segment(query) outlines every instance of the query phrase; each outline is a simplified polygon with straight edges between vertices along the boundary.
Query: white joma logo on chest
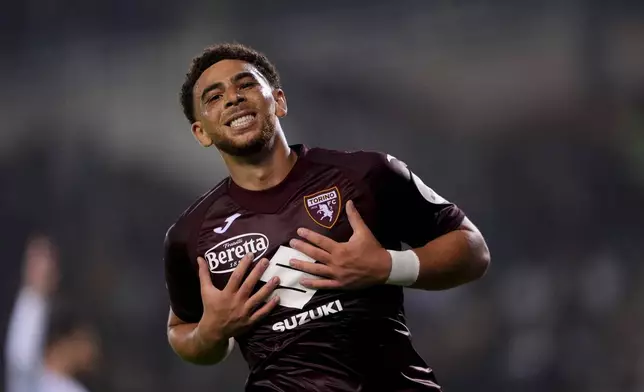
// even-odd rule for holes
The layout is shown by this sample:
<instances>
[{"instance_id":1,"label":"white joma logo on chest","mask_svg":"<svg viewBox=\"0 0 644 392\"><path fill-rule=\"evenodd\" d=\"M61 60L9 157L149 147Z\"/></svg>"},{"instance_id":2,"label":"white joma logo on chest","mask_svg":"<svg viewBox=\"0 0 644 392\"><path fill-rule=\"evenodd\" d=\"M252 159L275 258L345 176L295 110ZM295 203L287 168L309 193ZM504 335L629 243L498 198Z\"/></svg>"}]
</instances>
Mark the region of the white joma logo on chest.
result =
<instances>
[{"instance_id":1,"label":"white joma logo on chest","mask_svg":"<svg viewBox=\"0 0 644 392\"><path fill-rule=\"evenodd\" d=\"M236 219L240 217L242 215L239 213L235 213L229 217L225 220L226 224L222 227L217 227L213 230L215 233L222 234L228 230L228 229Z\"/></svg>"}]
</instances>

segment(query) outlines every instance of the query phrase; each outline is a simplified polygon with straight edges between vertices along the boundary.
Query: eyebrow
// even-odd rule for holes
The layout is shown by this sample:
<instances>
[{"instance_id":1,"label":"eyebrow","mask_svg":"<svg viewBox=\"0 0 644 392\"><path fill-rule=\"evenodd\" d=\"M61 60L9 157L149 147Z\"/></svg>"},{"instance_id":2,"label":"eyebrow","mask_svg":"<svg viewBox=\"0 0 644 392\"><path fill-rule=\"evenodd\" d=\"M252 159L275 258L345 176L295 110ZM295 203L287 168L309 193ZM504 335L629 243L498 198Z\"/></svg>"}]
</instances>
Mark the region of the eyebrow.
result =
<instances>
[{"instance_id":1,"label":"eyebrow","mask_svg":"<svg viewBox=\"0 0 644 392\"><path fill-rule=\"evenodd\" d=\"M217 82L206 87L203 91L201 95L201 101L203 102L207 94L213 90L222 88L222 90L224 86L222 82ZM255 78L254 74L248 71L244 71L246 72L241 72L235 75L231 80L234 82L238 82L238 81L247 77L251 77L255 79Z\"/></svg>"}]
</instances>

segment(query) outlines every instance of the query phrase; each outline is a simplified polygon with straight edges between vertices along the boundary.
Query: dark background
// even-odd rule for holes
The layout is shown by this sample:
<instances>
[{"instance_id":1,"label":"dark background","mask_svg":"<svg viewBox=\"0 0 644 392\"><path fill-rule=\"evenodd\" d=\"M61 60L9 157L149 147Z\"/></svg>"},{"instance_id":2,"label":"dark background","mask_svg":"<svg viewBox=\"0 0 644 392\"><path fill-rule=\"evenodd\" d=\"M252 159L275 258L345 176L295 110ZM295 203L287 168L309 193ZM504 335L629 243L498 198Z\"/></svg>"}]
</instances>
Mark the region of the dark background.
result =
<instances>
[{"instance_id":1,"label":"dark background","mask_svg":"<svg viewBox=\"0 0 644 392\"><path fill-rule=\"evenodd\" d=\"M240 41L264 51L280 70L289 105L289 115L282 123L289 142L343 149L378 149L405 160L435 191L460 205L485 234L493 256L490 270L483 280L446 292L407 291L409 323L417 349L435 370L447 392L471 391L630 392L644 389L644 98L644 7L633 2L568 1L548 2L385 1L265 2L205 1L164 2L114 0L89 2L32 0L4 3L0 18L0 256L0 330L3 334L19 282L23 247L28 235L39 230L51 235L61 249L64 277L59 295L95 318L103 339L104 356L99 373L86 381L92 391L241 391L247 370L237 351L224 365L208 368L181 363L167 344L165 329L168 306L163 277L162 246L165 231L182 210L226 174L217 151L201 149L194 140L178 103L178 92L191 58L208 45L224 41Z\"/></svg>"}]
</instances>

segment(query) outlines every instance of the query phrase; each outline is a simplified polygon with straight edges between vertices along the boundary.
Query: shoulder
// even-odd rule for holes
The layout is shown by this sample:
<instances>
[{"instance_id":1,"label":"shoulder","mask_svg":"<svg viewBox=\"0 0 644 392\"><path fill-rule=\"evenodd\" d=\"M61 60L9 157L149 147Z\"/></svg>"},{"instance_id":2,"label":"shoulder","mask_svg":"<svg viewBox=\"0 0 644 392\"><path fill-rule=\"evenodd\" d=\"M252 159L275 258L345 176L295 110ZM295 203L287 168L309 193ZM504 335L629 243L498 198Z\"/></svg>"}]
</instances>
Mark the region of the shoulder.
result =
<instances>
[{"instance_id":1,"label":"shoulder","mask_svg":"<svg viewBox=\"0 0 644 392\"><path fill-rule=\"evenodd\" d=\"M382 189L382 187L401 185L409 182L412 175L406 164L385 151L369 150L350 150L346 151L320 148L315 147L310 149L307 153L307 158L312 162L319 164L337 168L356 181L362 182L374 190Z\"/></svg>"},{"instance_id":2,"label":"shoulder","mask_svg":"<svg viewBox=\"0 0 644 392\"><path fill-rule=\"evenodd\" d=\"M344 171L350 172L362 178L383 173L391 169L391 163L394 158L385 152L373 150L339 150L320 148L316 147L309 150L306 157L312 162L337 168Z\"/></svg>"},{"instance_id":3,"label":"shoulder","mask_svg":"<svg viewBox=\"0 0 644 392\"><path fill-rule=\"evenodd\" d=\"M218 184L205 193L201 195L187 208L180 214L166 231L165 240L166 244L174 242L185 242L195 222L200 220L203 215L213 203L227 192L227 185L228 177L219 182Z\"/></svg>"}]
</instances>

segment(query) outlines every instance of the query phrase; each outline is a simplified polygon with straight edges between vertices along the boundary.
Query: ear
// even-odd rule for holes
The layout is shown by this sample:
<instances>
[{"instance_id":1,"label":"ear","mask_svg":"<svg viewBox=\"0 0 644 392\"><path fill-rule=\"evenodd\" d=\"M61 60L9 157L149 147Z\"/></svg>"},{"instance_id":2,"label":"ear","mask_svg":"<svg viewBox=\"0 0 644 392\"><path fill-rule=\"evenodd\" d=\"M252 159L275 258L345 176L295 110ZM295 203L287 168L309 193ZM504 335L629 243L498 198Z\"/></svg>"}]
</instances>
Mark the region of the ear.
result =
<instances>
[{"instance_id":1,"label":"ear","mask_svg":"<svg viewBox=\"0 0 644 392\"><path fill-rule=\"evenodd\" d=\"M205 131L200 121L195 121L191 126L191 130L195 138L201 146L206 147L210 147L213 143L212 139Z\"/></svg>"},{"instance_id":2,"label":"ear","mask_svg":"<svg viewBox=\"0 0 644 392\"><path fill-rule=\"evenodd\" d=\"M276 104L275 111L275 115L279 118L285 117L287 113L287 105L286 98L284 93L282 89L277 89L273 91L273 96L275 100Z\"/></svg>"}]
</instances>

